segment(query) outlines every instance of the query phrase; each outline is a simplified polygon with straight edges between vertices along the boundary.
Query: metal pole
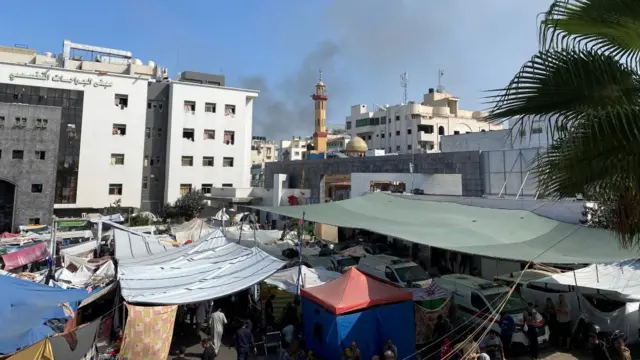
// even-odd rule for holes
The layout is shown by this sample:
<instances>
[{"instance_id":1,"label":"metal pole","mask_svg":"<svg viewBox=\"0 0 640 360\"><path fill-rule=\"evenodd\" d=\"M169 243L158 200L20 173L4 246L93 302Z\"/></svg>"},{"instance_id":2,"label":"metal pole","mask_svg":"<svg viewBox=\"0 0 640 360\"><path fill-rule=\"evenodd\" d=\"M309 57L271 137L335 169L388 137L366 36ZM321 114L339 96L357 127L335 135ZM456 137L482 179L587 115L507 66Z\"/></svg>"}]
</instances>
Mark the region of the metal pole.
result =
<instances>
[{"instance_id":1,"label":"metal pole","mask_svg":"<svg viewBox=\"0 0 640 360\"><path fill-rule=\"evenodd\" d=\"M56 261L57 243L57 238L56 240L57 232L57 222L54 218L53 222L52 235L52 244L51 249L52 255L51 253L52 263L51 267L52 271L52 274L56 275L55 274Z\"/></svg>"},{"instance_id":2,"label":"metal pole","mask_svg":"<svg viewBox=\"0 0 640 360\"><path fill-rule=\"evenodd\" d=\"M297 280L296 294L299 296L300 294L301 285L302 271L302 260L303 262L302 253L302 241L305 228L305 222L306 212L303 212L303 214L302 219L299 220L300 228L299 235L298 233L299 249L299 260L298 271L299 269Z\"/></svg>"},{"instance_id":3,"label":"metal pole","mask_svg":"<svg viewBox=\"0 0 640 360\"><path fill-rule=\"evenodd\" d=\"M527 180L529 173L530 172L527 172L523 180L516 197L516 200L520 198L519 197L521 194L524 186Z\"/></svg>"},{"instance_id":4,"label":"metal pole","mask_svg":"<svg viewBox=\"0 0 640 360\"><path fill-rule=\"evenodd\" d=\"M96 243L97 247L97 256L100 257L100 251L101 245L100 247L103 229L103 224L101 219L99 219L98 222L98 227Z\"/></svg>"}]
</instances>

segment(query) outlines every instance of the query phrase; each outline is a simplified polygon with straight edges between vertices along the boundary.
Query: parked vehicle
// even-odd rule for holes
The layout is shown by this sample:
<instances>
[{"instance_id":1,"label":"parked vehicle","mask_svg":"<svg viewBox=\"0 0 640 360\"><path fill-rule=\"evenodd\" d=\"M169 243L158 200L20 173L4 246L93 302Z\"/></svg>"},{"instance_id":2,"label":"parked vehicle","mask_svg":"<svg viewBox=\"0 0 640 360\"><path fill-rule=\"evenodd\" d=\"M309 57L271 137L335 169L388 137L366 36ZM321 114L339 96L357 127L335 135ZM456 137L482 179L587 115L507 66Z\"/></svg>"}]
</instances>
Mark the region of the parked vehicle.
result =
<instances>
[{"instance_id":1,"label":"parked vehicle","mask_svg":"<svg viewBox=\"0 0 640 360\"><path fill-rule=\"evenodd\" d=\"M350 268L358 265L360 258L347 255L337 254L335 255L331 255L329 258L331 262L333 270L339 272L344 273Z\"/></svg>"},{"instance_id":2,"label":"parked vehicle","mask_svg":"<svg viewBox=\"0 0 640 360\"><path fill-rule=\"evenodd\" d=\"M393 256L381 254L382 255L369 255L362 258L358 264L357 268L364 273L371 275L384 281L393 283L402 287L424 287L430 285L430 278L423 268L411 261L398 258Z\"/></svg>"},{"instance_id":3,"label":"parked vehicle","mask_svg":"<svg viewBox=\"0 0 640 360\"><path fill-rule=\"evenodd\" d=\"M499 307L509 294L510 289L503 285L472 276L460 274L450 274L434 279L437 285L453 294L454 303L456 307L454 322L459 325L465 323L472 327L481 325L488 318L496 318L492 326L492 330L500 332L499 321ZM506 301L502 311L510 315L516 323L516 330L512 338L512 348L521 346L525 348L529 347L529 341L523 330L524 322L524 313L527 307L527 303L518 293L513 292ZM541 315L538 312L536 318L538 326L538 344L545 344L549 342L549 330Z\"/></svg>"},{"instance_id":4,"label":"parked vehicle","mask_svg":"<svg viewBox=\"0 0 640 360\"><path fill-rule=\"evenodd\" d=\"M424 190L422 189L416 188L412 190L412 194L417 195L425 195Z\"/></svg>"}]
</instances>

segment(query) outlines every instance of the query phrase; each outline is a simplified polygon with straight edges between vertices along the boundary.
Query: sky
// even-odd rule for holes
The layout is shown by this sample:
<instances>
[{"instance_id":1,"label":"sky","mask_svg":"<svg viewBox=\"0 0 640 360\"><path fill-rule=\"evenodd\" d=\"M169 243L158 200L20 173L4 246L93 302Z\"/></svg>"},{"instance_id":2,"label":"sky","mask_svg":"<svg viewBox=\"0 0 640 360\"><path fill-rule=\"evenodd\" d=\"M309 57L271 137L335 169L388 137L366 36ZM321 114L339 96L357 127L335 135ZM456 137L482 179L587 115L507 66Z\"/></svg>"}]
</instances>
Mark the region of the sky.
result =
<instances>
[{"instance_id":1,"label":"sky","mask_svg":"<svg viewBox=\"0 0 640 360\"><path fill-rule=\"evenodd\" d=\"M342 127L352 105L395 104L402 102L403 90L400 85L400 73L408 72L408 99L419 102L427 90L437 86L439 68L444 70L442 83L446 90L460 98L460 108L467 110L486 110L486 90L504 87L518 70L537 50L537 15L548 8L552 0L322 0L310 1L288 0L193 0L183 3L168 0L52 1L36 0L28 4L32 11L26 12L25 3L17 1L3 3L2 10L5 31L0 36L0 45L24 45L42 52L61 53L64 38L79 43L127 50L145 62L151 60L168 69L171 77L187 70L226 75L227 86L256 89L262 91L255 102L253 134L277 141L295 136L312 135L314 121L312 95L321 68L329 97L327 107L329 127Z\"/></svg>"}]
</instances>

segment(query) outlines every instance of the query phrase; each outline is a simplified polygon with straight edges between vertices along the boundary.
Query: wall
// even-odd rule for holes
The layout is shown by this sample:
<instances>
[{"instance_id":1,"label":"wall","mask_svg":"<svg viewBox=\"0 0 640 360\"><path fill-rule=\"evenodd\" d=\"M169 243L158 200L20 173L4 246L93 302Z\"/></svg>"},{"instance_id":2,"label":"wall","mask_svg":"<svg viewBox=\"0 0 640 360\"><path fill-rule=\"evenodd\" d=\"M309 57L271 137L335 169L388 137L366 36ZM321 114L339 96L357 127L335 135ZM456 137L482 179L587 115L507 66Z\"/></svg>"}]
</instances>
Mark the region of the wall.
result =
<instances>
[{"instance_id":1,"label":"wall","mask_svg":"<svg viewBox=\"0 0 640 360\"><path fill-rule=\"evenodd\" d=\"M311 189L311 201L315 203L319 201L320 182L323 175L349 174L356 173L399 173L408 172L412 157L415 163L414 172L418 174L461 174L462 196L482 196L483 184L480 171L480 154L476 150L468 152L419 154L413 155L401 155L355 158L336 158L321 160L307 160L270 163L265 164L265 188L273 188L274 174L287 174L289 179L289 187Z\"/></svg>"},{"instance_id":2,"label":"wall","mask_svg":"<svg viewBox=\"0 0 640 360\"><path fill-rule=\"evenodd\" d=\"M55 209L100 209L121 198L122 206L140 207L141 194L140 180L142 175L143 145L147 96L147 81L133 76L109 74L103 76L90 72L30 65L21 65L2 63L0 67L0 83L34 86L83 91L84 97L82 112L82 130L80 134L80 147L76 203L70 204L56 204ZM112 136L113 123L127 124L127 136ZM123 184L123 196L108 196L109 184ZM115 106L115 94L128 95L128 107L124 109ZM125 154L125 165L111 166L111 153ZM67 81L60 81L60 76ZM37 72L42 76L36 77Z\"/></svg>"},{"instance_id":3,"label":"wall","mask_svg":"<svg viewBox=\"0 0 640 360\"><path fill-rule=\"evenodd\" d=\"M483 180L483 191L485 195L500 195L501 191L503 196L516 197L522 185L522 191L520 196L531 197L539 196L537 188L537 183L535 174L532 170L532 165L536 156L543 150L540 148L530 148L527 149L483 151L481 154L481 168Z\"/></svg>"},{"instance_id":4,"label":"wall","mask_svg":"<svg viewBox=\"0 0 640 360\"><path fill-rule=\"evenodd\" d=\"M165 187L167 135L169 111L169 83L149 83L147 93L148 101L146 115L142 176L141 181L142 187L140 209L143 211L149 211L156 214L166 202L164 200L164 191Z\"/></svg>"},{"instance_id":5,"label":"wall","mask_svg":"<svg viewBox=\"0 0 640 360\"><path fill-rule=\"evenodd\" d=\"M38 218L41 224L47 224L51 222L55 190L55 180L57 166L60 131L61 108L38 105L10 104L0 103L0 116L5 118L4 125L0 130L0 179L8 181L16 185L12 228L28 224L30 218ZM14 117L27 118L26 128L14 128ZM24 156L22 160L12 159L12 150L24 150ZM47 128L35 128L36 119L48 119ZM42 184L42 193L31 193L31 184ZM45 159L36 158L35 151L45 151Z\"/></svg>"},{"instance_id":6,"label":"wall","mask_svg":"<svg viewBox=\"0 0 640 360\"><path fill-rule=\"evenodd\" d=\"M546 132L535 134L527 133L527 129L524 129L523 136L519 136L520 132L516 130L506 129L505 130L489 131L466 134L444 136L441 138L442 152L467 151L479 150L484 151L494 150L517 149L541 147L546 147L549 143Z\"/></svg>"},{"instance_id":7,"label":"wall","mask_svg":"<svg viewBox=\"0 0 640 360\"><path fill-rule=\"evenodd\" d=\"M166 171L165 201L174 202L180 195L180 184L188 184L199 189L204 184L211 184L215 187L222 187L222 184L230 184L238 188L247 188L250 184L251 148L253 108L253 101L258 95L256 91L186 83L173 82L170 89L169 122L169 131L167 143L168 152L166 161L168 165ZM235 143L227 146L224 142L224 131L234 131ZM214 156L214 167L202 167L202 156ZM195 141L183 139L182 135L185 128L194 129ZM194 113L184 111L184 101L196 101L196 109ZM225 104L236 105L236 112L233 116L225 115ZM193 156L193 167L182 166L182 156ZM205 113L205 103L216 103L216 113ZM215 130L215 139L204 140L204 129ZM223 167L223 157L230 157L234 159L234 167Z\"/></svg>"},{"instance_id":8,"label":"wall","mask_svg":"<svg viewBox=\"0 0 640 360\"><path fill-rule=\"evenodd\" d=\"M406 191L409 192L413 189L418 188L423 190L427 194L450 195L462 195L462 178L460 174L431 174L389 173L351 173L351 198L358 197L370 192L370 185L371 181L387 181L391 182L396 181L406 183Z\"/></svg>"}]
</instances>

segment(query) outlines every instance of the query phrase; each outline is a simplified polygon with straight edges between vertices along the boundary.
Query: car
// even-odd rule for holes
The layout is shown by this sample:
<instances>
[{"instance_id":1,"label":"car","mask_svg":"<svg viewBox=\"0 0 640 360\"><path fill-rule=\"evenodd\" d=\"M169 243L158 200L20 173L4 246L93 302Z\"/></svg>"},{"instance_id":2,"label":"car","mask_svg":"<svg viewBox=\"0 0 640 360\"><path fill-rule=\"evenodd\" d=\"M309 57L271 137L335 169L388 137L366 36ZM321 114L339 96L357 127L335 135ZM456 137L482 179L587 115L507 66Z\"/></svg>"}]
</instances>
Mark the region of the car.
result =
<instances>
[{"instance_id":1,"label":"car","mask_svg":"<svg viewBox=\"0 0 640 360\"><path fill-rule=\"evenodd\" d=\"M415 195L425 195L425 193L423 189L416 188L412 190L412 194Z\"/></svg>"},{"instance_id":2,"label":"car","mask_svg":"<svg viewBox=\"0 0 640 360\"><path fill-rule=\"evenodd\" d=\"M358 264L357 268L362 272L369 275L401 287L410 287L419 288L428 286L431 282L430 278L423 268L411 261L398 258L390 255L381 254L379 255L368 255L362 258Z\"/></svg>"},{"instance_id":3,"label":"car","mask_svg":"<svg viewBox=\"0 0 640 360\"><path fill-rule=\"evenodd\" d=\"M339 272L344 273L350 268L358 265L360 258L348 255L337 254L329 256L330 262L331 260L333 270Z\"/></svg>"},{"instance_id":4,"label":"car","mask_svg":"<svg viewBox=\"0 0 640 360\"><path fill-rule=\"evenodd\" d=\"M481 326L487 319L496 318L491 329L500 333L499 320L499 304L505 303L501 310L511 316L516 324L516 331L512 337L512 348L526 348L530 345L528 339L523 330L524 322L524 313L527 307L527 303L518 293L514 292L509 295L510 288L495 282L463 274L448 274L435 279L435 284L441 288L453 294L453 301L456 307L454 323L458 325L467 324L472 327ZM543 345L549 343L549 330L541 315L537 313L536 319L538 324L538 342Z\"/></svg>"}]
</instances>

